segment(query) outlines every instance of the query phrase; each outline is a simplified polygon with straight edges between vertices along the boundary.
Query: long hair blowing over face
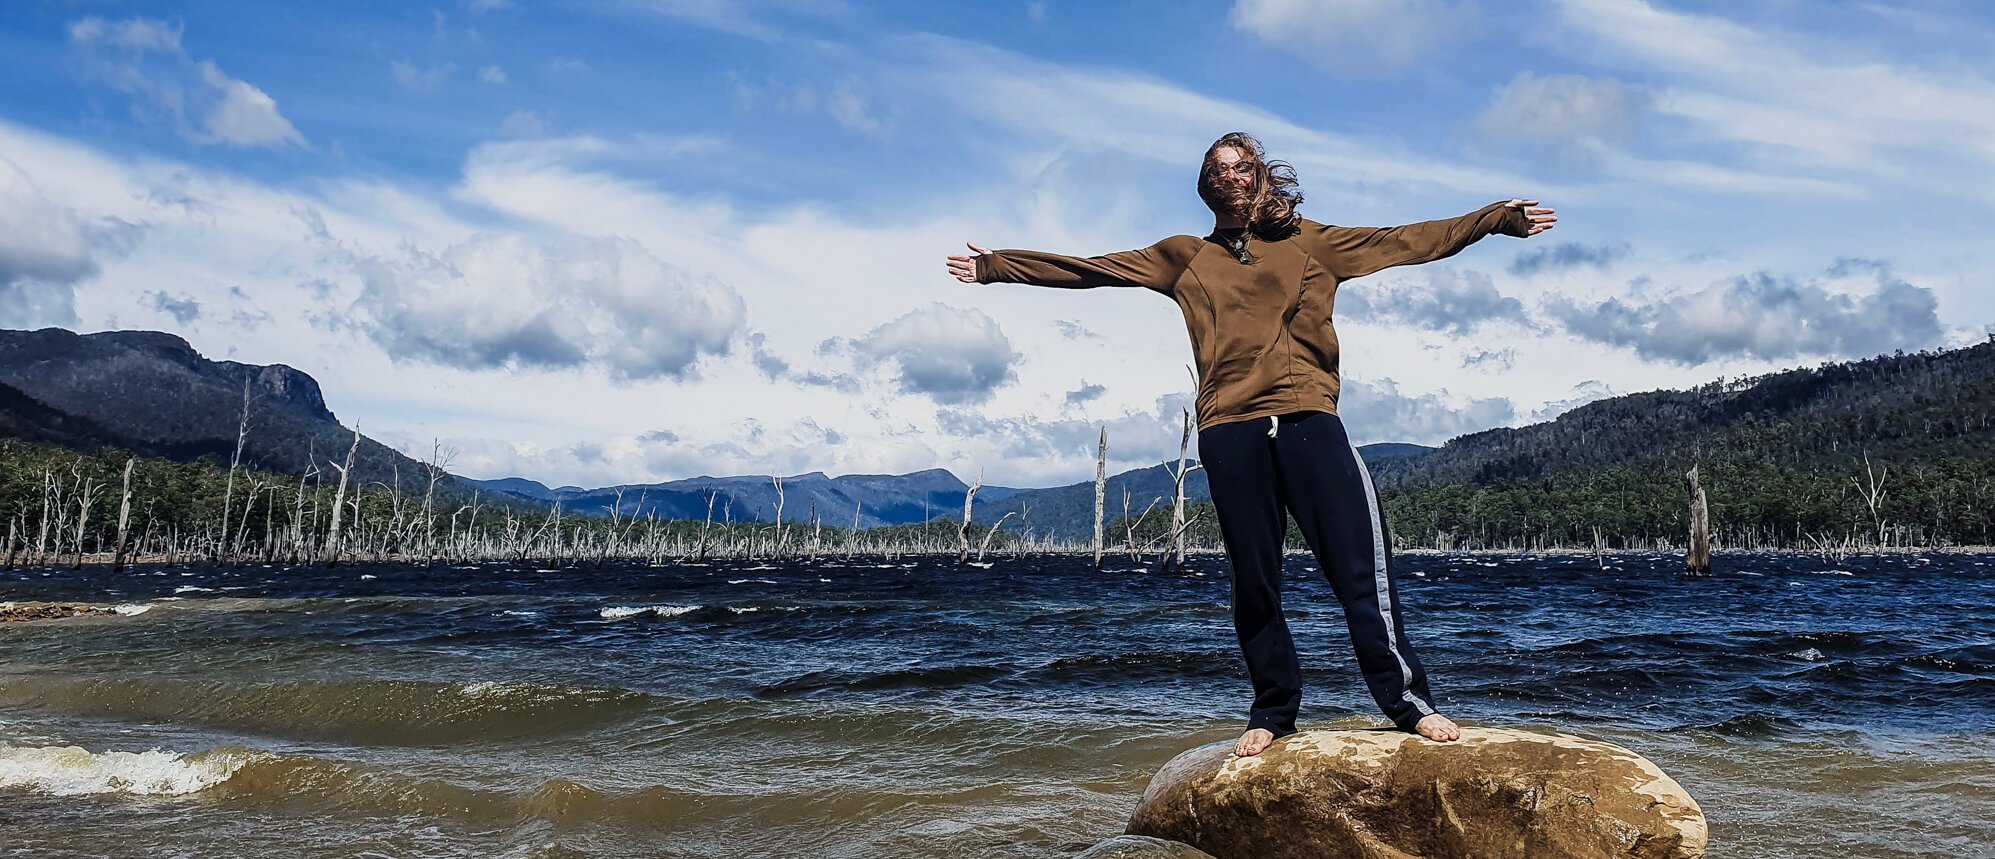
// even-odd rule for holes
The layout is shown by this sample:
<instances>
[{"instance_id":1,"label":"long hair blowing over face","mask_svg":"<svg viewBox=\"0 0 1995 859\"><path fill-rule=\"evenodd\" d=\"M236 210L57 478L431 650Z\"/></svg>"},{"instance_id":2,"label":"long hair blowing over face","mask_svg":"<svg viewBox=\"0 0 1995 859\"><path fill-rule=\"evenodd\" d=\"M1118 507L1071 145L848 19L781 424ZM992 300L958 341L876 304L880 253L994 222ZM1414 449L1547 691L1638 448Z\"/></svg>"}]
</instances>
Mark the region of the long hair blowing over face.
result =
<instances>
[{"instance_id":1,"label":"long hair blowing over face","mask_svg":"<svg viewBox=\"0 0 1995 859\"><path fill-rule=\"evenodd\" d=\"M1292 234L1298 225L1297 208L1304 199L1293 167L1284 161L1267 161L1261 143L1251 135L1241 132L1229 132L1216 141L1206 151L1199 174L1198 189L1200 196L1215 213L1234 215L1247 224L1249 229L1264 239L1277 240ZM1223 147L1238 150L1243 162L1252 163L1254 179L1250 189L1243 193L1223 187L1216 182L1217 166L1214 156Z\"/></svg>"}]
</instances>

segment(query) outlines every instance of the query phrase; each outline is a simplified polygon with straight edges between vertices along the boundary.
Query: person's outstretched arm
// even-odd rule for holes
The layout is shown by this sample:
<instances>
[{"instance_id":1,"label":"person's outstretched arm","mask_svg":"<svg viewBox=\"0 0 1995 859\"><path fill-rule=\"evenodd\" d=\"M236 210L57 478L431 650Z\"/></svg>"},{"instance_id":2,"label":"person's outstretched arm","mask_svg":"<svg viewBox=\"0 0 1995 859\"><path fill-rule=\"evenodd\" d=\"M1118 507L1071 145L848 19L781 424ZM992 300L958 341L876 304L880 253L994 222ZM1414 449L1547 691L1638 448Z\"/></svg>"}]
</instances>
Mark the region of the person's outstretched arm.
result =
<instances>
[{"instance_id":1,"label":"person's outstretched arm","mask_svg":"<svg viewBox=\"0 0 1995 859\"><path fill-rule=\"evenodd\" d=\"M947 269L954 278L966 283L1012 282L1063 288L1090 288L1106 286L1138 286L1169 294L1198 248L1198 239L1180 235L1141 249L1083 258L1035 251L1010 249L993 251L974 244L967 244L975 256L949 255Z\"/></svg>"},{"instance_id":2,"label":"person's outstretched arm","mask_svg":"<svg viewBox=\"0 0 1995 859\"><path fill-rule=\"evenodd\" d=\"M1430 262L1452 256L1487 235L1500 234L1524 238L1552 229L1557 220L1553 209L1538 206L1538 201L1517 199L1495 203L1460 217L1389 227L1345 227L1305 224L1305 236L1313 255L1339 279L1358 278L1392 266Z\"/></svg>"}]
</instances>

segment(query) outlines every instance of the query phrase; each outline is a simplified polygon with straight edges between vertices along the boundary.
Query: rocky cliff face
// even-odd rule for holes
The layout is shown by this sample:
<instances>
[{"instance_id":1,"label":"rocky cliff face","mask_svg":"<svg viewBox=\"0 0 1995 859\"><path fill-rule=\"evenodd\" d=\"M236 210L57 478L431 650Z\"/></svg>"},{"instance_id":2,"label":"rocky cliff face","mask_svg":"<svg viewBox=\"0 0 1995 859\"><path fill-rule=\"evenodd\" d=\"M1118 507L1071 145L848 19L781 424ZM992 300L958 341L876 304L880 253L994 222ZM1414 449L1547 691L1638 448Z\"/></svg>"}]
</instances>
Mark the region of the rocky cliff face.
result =
<instances>
[{"instance_id":1,"label":"rocky cliff face","mask_svg":"<svg viewBox=\"0 0 1995 859\"><path fill-rule=\"evenodd\" d=\"M246 464L276 472L301 473L311 465L343 457L353 436L327 407L317 381L306 373L282 364L256 365L206 359L181 337L153 331L118 331L84 334L52 328L33 331L0 330L0 384L9 396L0 396L0 428L16 424L21 430L11 436L84 448L118 446L142 454L189 460L208 455L224 465L233 454L248 388L250 432L245 452ZM378 443L363 438L356 460L356 477L362 480L391 480L398 469L405 480L419 480L423 466Z\"/></svg>"}]
</instances>

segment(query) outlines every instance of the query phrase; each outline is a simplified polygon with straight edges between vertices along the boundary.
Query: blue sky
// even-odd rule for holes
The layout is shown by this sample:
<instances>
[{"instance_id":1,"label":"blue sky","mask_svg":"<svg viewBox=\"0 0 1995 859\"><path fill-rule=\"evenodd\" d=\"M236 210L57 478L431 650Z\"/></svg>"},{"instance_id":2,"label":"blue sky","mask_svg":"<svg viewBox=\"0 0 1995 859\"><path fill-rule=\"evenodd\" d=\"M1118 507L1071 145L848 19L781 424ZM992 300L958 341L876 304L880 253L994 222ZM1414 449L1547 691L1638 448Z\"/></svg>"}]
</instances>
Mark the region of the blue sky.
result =
<instances>
[{"instance_id":1,"label":"blue sky","mask_svg":"<svg viewBox=\"0 0 1995 859\"><path fill-rule=\"evenodd\" d=\"M1303 177L1306 216L1337 224L1394 223L1448 216L1517 195L1559 207L1560 228L1526 242L1496 237L1452 260L1350 282L1338 296L1349 422L1360 441L1440 442L1458 433L1543 419L1592 398L1887 352L1969 344L1995 330L1994 253L1981 234L1995 207L1995 10L1978 3L1308 0L1118 4L475 0L430 4L16 2L0 22L0 326L172 330L212 357L294 365L316 376L342 419L413 452L443 441L461 474L595 484L722 473L906 471L937 466L1018 486L1087 478L1095 429L1106 424L1119 468L1174 456L1180 409L1189 404L1188 348L1175 306L1146 292L956 285L940 264L964 242L1088 254L1210 227L1190 184L1205 143L1235 128L1258 134Z\"/></svg>"}]
</instances>

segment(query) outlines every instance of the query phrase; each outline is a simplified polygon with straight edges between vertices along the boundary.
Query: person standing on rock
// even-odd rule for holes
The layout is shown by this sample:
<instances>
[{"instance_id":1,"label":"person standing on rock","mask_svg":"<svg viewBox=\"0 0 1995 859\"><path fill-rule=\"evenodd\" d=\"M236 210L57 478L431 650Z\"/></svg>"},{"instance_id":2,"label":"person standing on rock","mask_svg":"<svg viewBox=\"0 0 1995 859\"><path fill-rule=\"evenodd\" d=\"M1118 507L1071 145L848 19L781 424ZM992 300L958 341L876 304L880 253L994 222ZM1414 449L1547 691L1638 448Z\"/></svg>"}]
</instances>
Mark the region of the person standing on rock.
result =
<instances>
[{"instance_id":1,"label":"person standing on rock","mask_svg":"<svg viewBox=\"0 0 1995 859\"><path fill-rule=\"evenodd\" d=\"M1335 227L1298 216L1302 195L1292 166L1267 159L1258 140L1234 131L1209 146L1199 172L1198 193L1215 215L1214 229L1203 238L1180 234L1141 249L1083 258L1026 250L991 250L969 243L973 255L948 256L948 273L964 283L1011 282L1063 288L1141 286L1174 298L1187 324L1198 373L1198 444L1230 563L1235 627L1254 691L1247 729L1234 748L1237 755L1257 755L1278 737L1294 732L1302 688L1298 656L1280 606L1280 583L1286 512L1293 516L1344 609L1361 673L1378 705L1397 727L1440 742L1459 739L1459 728L1434 706L1423 669L1406 636L1378 494L1338 415L1340 351L1331 315L1339 283L1390 267L1443 260L1491 233L1526 238L1553 228L1556 214L1532 200L1499 201L1460 217L1386 228Z\"/></svg>"}]
</instances>

